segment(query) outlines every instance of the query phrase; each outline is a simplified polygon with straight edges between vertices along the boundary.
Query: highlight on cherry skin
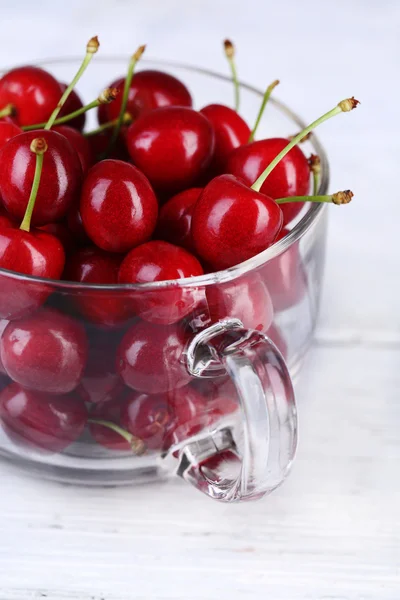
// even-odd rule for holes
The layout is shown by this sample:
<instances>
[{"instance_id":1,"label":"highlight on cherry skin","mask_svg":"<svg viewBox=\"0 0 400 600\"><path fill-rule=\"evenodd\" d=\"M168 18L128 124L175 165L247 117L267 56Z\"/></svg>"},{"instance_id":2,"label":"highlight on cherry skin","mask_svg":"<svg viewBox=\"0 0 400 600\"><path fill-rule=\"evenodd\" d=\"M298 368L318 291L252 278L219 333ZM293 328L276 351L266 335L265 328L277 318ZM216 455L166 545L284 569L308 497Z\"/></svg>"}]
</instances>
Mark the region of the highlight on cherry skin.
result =
<instances>
[{"instance_id":1,"label":"highlight on cherry skin","mask_svg":"<svg viewBox=\"0 0 400 600\"><path fill-rule=\"evenodd\" d=\"M127 62L125 73L116 72L113 82L98 81L98 88L103 90L97 98L84 98L78 87L100 46L97 36L89 40L80 66L68 84L44 69L28 65L12 69L0 77L0 422L4 439L20 452L60 455L81 447L93 448L93 457L140 459L144 456L172 456L177 464L184 444L216 431L225 423L242 423L238 392L226 372L220 370L212 379L196 378L187 366L187 349L195 336L228 319L239 320L246 329L266 334L290 363L293 345L285 321L312 292L300 239L255 269L234 269L276 244L281 244L313 203L347 204L353 195L350 190L320 195L321 166L317 155L307 156L300 144L323 122L358 106L354 97L342 101L291 138L285 130L280 137L260 137L260 121L268 125L269 101L279 81L268 84L252 123L242 111L234 44L225 39L224 46L233 84L223 103L211 96L199 111L188 85L172 73L140 67L145 46L139 46ZM237 455L228 448L202 465L208 472ZM98 125L90 130L86 124L89 111L97 115Z\"/></svg>"}]
</instances>

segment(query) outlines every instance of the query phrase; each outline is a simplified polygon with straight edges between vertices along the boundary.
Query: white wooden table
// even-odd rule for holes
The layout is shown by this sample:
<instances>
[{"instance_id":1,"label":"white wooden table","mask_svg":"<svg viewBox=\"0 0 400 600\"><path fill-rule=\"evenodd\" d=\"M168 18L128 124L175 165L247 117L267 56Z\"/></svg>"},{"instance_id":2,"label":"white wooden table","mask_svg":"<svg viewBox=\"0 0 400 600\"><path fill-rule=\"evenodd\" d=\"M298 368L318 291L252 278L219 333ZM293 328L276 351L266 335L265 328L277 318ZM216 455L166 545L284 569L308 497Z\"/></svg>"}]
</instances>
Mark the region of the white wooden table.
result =
<instances>
[{"instance_id":1,"label":"white wooden table","mask_svg":"<svg viewBox=\"0 0 400 600\"><path fill-rule=\"evenodd\" d=\"M301 435L297 461L287 484L267 499L253 504L226 506L208 500L179 482L137 488L89 489L66 486L28 478L0 463L0 600L145 600L216 600L220 598L288 600L398 600L400 596L400 280L398 171L400 157L398 135L400 5L397 1L335 1L328 3L250 0L245 3L204 0L135 2L84 1L30 3L26 0L0 8L0 65L53 55L77 54L92 33L100 34L104 52L128 53L147 40L152 54L225 69L219 45L222 36L231 35L239 46L239 67L243 79L259 84L281 77L280 96L308 119L347 95L359 96L363 103L352 116L328 125L319 133L330 154L333 174L331 189L351 187L357 195L352 206L331 211L327 267L323 303L316 343L308 358L298 389Z\"/></svg>"}]
</instances>

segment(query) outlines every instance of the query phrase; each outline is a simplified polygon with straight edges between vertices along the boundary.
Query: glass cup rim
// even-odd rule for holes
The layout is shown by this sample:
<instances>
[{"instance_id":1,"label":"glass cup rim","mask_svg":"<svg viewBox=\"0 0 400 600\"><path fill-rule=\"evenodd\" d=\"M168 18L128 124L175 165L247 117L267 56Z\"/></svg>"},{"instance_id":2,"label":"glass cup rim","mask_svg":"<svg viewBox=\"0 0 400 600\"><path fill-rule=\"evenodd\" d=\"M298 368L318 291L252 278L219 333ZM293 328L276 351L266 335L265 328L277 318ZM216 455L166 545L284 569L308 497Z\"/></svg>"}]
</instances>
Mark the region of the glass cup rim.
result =
<instances>
[{"instance_id":1,"label":"glass cup rim","mask_svg":"<svg viewBox=\"0 0 400 600\"><path fill-rule=\"evenodd\" d=\"M312 204L305 214L287 235L270 247L253 257L239 264L221 271L192 277L148 283L122 284L99 284L63 281L32 276L0 268L0 274L11 279L50 286L55 290L66 291L88 290L115 291L154 290L172 287L204 287L210 285L229 282L249 273L284 252L304 235L307 231L322 215L326 208L326 204ZM153 58L143 58L140 63L147 64L156 64L202 74L215 79L230 82L231 77L212 70L184 63ZM326 153L317 136L313 133L312 144L321 160L321 178L318 193L322 195L326 194L329 186L329 165ZM287 116L301 129L307 126L305 122L283 102L271 97L270 102L281 112ZM48 66L73 62L81 61L81 57L66 57L43 59L34 62L35 66ZM97 62L118 62L127 60L127 55L110 55L96 58ZM240 87L262 98L265 92L252 85L240 80ZM0 75L9 69L0 69Z\"/></svg>"}]
</instances>

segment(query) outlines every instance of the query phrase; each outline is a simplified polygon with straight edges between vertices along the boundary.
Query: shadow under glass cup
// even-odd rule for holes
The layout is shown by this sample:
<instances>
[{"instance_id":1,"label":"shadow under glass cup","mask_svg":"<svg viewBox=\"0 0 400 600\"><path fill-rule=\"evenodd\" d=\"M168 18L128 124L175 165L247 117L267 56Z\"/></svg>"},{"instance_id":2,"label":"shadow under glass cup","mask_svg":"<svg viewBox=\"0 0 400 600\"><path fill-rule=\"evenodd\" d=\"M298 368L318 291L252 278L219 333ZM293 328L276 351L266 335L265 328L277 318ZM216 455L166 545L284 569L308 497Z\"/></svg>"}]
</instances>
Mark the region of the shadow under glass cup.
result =
<instances>
[{"instance_id":1,"label":"shadow under glass cup","mask_svg":"<svg viewBox=\"0 0 400 600\"><path fill-rule=\"evenodd\" d=\"M326 234L326 208L318 204L306 206L286 236L270 248L242 264L220 272L184 280L148 284L103 286L43 280L0 270L0 330L4 341L11 329L25 332L34 324L44 340L57 335L60 342L82 348L73 389L63 388L64 369L71 371L75 365L52 365L38 354L30 365L29 358L11 369L0 360L1 414L0 453L6 460L39 475L82 484L115 485L152 481L178 474L211 497L228 502L262 497L282 483L289 470L296 451L297 421L292 379L296 376L312 339L317 317L323 271ZM159 61L143 60L143 68L163 69L180 78L189 87L198 108L210 103L230 104L233 94L231 79L203 69ZM257 137L284 137L296 133L305 124L283 104L271 98ZM80 84L80 94L88 100L99 95L99 82L108 83L126 71L125 58L96 58ZM241 83L241 113L248 123L254 123L263 92ZM319 194L328 192L328 162L316 136L302 146L304 151L320 155L322 170ZM79 58L41 63L61 81L70 79L79 62ZM94 124L95 115L88 114L89 128ZM101 421L116 425L112 429Z\"/></svg>"}]
</instances>

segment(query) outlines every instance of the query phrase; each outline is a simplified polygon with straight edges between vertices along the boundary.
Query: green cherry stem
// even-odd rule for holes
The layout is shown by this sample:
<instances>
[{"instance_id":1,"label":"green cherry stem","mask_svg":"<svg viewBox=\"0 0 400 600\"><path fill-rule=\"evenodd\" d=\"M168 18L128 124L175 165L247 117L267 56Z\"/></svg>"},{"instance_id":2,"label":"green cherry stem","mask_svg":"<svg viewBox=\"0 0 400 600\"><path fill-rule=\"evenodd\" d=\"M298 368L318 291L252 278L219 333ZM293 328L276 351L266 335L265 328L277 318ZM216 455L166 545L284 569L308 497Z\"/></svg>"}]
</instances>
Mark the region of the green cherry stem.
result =
<instances>
[{"instance_id":1,"label":"green cherry stem","mask_svg":"<svg viewBox=\"0 0 400 600\"><path fill-rule=\"evenodd\" d=\"M352 199L354 195L351 190L343 190L345 191L340 191L331 195L324 195L302 196L294 196L283 198L277 199L274 201L278 204L290 203L295 202L304 202L327 203L332 203L337 205L348 204Z\"/></svg>"},{"instance_id":2,"label":"green cherry stem","mask_svg":"<svg viewBox=\"0 0 400 600\"><path fill-rule=\"evenodd\" d=\"M240 102L240 88L238 79L236 66L235 59L235 48L233 43L227 38L224 42L224 51L230 66L234 88L234 106L236 111L239 112Z\"/></svg>"},{"instance_id":3,"label":"green cherry stem","mask_svg":"<svg viewBox=\"0 0 400 600\"><path fill-rule=\"evenodd\" d=\"M311 154L308 160L309 165L313 180L313 194L315 197L318 193L320 179L321 167L320 156L313 154Z\"/></svg>"},{"instance_id":4,"label":"green cherry stem","mask_svg":"<svg viewBox=\"0 0 400 600\"><path fill-rule=\"evenodd\" d=\"M249 143L253 141L266 106L273 90L280 82L279 80L275 80L268 86L264 94L262 103L259 110L255 123L250 135L248 142Z\"/></svg>"},{"instance_id":5,"label":"green cherry stem","mask_svg":"<svg viewBox=\"0 0 400 600\"><path fill-rule=\"evenodd\" d=\"M12 116L14 116L16 113L15 107L11 104L7 104L4 108L0 110L0 118Z\"/></svg>"},{"instance_id":6,"label":"green cherry stem","mask_svg":"<svg viewBox=\"0 0 400 600\"><path fill-rule=\"evenodd\" d=\"M102 132L110 129L116 126L119 118L118 118L105 123L104 123L96 128L96 129L86 132L82 133L86 137L90 137ZM125 113L122 124L127 126L131 124L133 120L130 114L129 113Z\"/></svg>"},{"instance_id":7,"label":"green cherry stem","mask_svg":"<svg viewBox=\"0 0 400 600\"><path fill-rule=\"evenodd\" d=\"M30 227L32 215L35 204L40 183L43 164L44 154L48 148L46 140L43 138L36 138L31 142L30 151L36 154L36 161L34 177L30 195L24 217L20 227L21 230L28 232L30 231Z\"/></svg>"},{"instance_id":8,"label":"green cherry stem","mask_svg":"<svg viewBox=\"0 0 400 600\"><path fill-rule=\"evenodd\" d=\"M305 128L292 139L285 148L281 151L252 185L252 189L259 192L263 184L272 171L277 165L289 152L297 144L309 133L321 124L331 118L343 112L348 112L355 108L360 102L353 97L339 102L337 106L317 119Z\"/></svg>"},{"instance_id":9,"label":"green cherry stem","mask_svg":"<svg viewBox=\"0 0 400 600\"><path fill-rule=\"evenodd\" d=\"M107 104L113 101L117 96L119 92L117 88L106 88L100 95L97 99L69 114L59 118L54 121L53 125L61 125L68 122L73 119L103 104ZM46 123L42 122L44 123L40 123L22 127L23 131L28 131L45 128Z\"/></svg>"},{"instance_id":10,"label":"green cherry stem","mask_svg":"<svg viewBox=\"0 0 400 600\"><path fill-rule=\"evenodd\" d=\"M141 45L132 56L129 63L128 68L127 74L124 85L122 101L119 116L110 141L109 148L107 149L107 153L111 151L115 144L118 138L121 128L123 124L127 106L130 88L135 68L137 63L140 59L144 52L147 46Z\"/></svg>"},{"instance_id":11,"label":"green cherry stem","mask_svg":"<svg viewBox=\"0 0 400 600\"><path fill-rule=\"evenodd\" d=\"M49 130L53 125L61 109L65 103L71 92L74 88L84 73L92 59L94 54L96 53L99 47L99 42L97 36L93 36L88 42L86 48L86 54L79 69L71 82L66 89L62 95L60 100L57 105L50 117L48 121L44 127L45 130Z\"/></svg>"},{"instance_id":12,"label":"green cherry stem","mask_svg":"<svg viewBox=\"0 0 400 600\"><path fill-rule=\"evenodd\" d=\"M139 455L143 454L146 450L146 447L143 441L139 438L134 436L127 431L116 424L110 421L99 419L88 419L88 423L103 426L113 431L118 434L128 442L134 454Z\"/></svg>"}]
</instances>

